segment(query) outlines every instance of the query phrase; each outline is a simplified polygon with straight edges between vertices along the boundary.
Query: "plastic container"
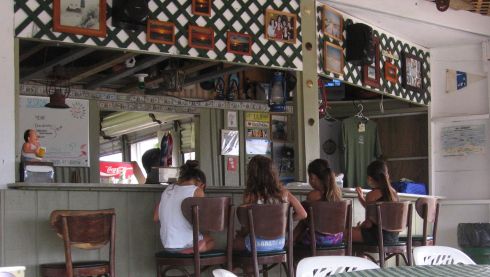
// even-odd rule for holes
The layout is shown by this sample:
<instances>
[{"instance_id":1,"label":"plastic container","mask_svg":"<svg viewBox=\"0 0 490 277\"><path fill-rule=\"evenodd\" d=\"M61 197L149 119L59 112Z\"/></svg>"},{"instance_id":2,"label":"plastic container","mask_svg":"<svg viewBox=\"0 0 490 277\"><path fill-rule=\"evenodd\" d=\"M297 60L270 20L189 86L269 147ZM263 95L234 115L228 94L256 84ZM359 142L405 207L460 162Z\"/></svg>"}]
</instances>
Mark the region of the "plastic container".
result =
<instances>
[{"instance_id":1,"label":"plastic container","mask_svg":"<svg viewBox=\"0 0 490 277\"><path fill-rule=\"evenodd\" d=\"M458 244L465 253L472 258L475 263L480 264L490 264L490 223L459 223L458 226Z\"/></svg>"}]
</instances>

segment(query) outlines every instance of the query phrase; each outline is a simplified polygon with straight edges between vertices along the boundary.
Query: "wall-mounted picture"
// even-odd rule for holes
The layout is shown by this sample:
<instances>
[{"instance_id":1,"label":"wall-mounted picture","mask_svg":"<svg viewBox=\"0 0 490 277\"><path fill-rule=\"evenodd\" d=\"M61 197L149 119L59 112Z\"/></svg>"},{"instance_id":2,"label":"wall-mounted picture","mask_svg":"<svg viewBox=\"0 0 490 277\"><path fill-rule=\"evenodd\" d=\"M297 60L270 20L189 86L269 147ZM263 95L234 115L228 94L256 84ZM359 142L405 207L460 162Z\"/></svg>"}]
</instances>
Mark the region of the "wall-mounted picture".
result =
<instances>
[{"instance_id":1,"label":"wall-mounted picture","mask_svg":"<svg viewBox=\"0 0 490 277\"><path fill-rule=\"evenodd\" d=\"M324 70L330 72L335 73L343 76L344 61L343 48L337 45L327 42L325 42L324 47Z\"/></svg>"},{"instance_id":2,"label":"wall-mounted picture","mask_svg":"<svg viewBox=\"0 0 490 277\"><path fill-rule=\"evenodd\" d=\"M237 33L233 32L227 32L227 50L228 52L237 54L250 56L252 52L252 36L248 34Z\"/></svg>"},{"instance_id":3,"label":"wall-mounted picture","mask_svg":"<svg viewBox=\"0 0 490 277\"><path fill-rule=\"evenodd\" d=\"M371 64L367 64L363 66L363 85L368 85L375 88L379 88L380 86L380 67L379 62L380 58L379 45L379 39L377 38L373 38L373 42L374 56L373 55Z\"/></svg>"},{"instance_id":4,"label":"wall-mounted picture","mask_svg":"<svg viewBox=\"0 0 490 277\"><path fill-rule=\"evenodd\" d=\"M53 30L57 32L63 32L91 36L106 37L106 0L53 0Z\"/></svg>"},{"instance_id":5,"label":"wall-mounted picture","mask_svg":"<svg viewBox=\"0 0 490 277\"><path fill-rule=\"evenodd\" d=\"M174 23L169 22L165 22L157 20L147 20L147 41L153 43L168 44L173 45L175 42L175 27Z\"/></svg>"},{"instance_id":6,"label":"wall-mounted picture","mask_svg":"<svg viewBox=\"0 0 490 277\"><path fill-rule=\"evenodd\" d=\"M384 65L384 75L386 80L392 83L396 84L398 81L398 72L397 68L393 63L386 61Z\"/></svg>"},{"instance_id":7,"label":"wall-mounted picture","mask_svg":"<svg viewBox=\"0 0 490 277\"><path fill-rule=\"evenodd\" d=\"M201 27L193 25L189 25L189 43L190 47L195 48L206 49L210 50L214 49L214 32L212 28L206 27Z\"/></svg>"},{"instance_id":8,"label":"wall-mounted picture","mask_svg":"<svg viewBox=\"0 0 490 277\"><path fill-rule=\"evenodd\" d=\"M192 0L192 13L196 15L207 16L211 16L212 4L212 0Z\"/></svg>"},{"instance_id":9,"label":"wall-mounted picture","mask_svg":"<svg viewBox=\"0 0 490 277\"><path fill-rule=\"evenodd\" d=\"M297 33L297 15L291 13L268 9L265 14L265 38L267 39L285 42L286 43L296 43Z\"/></svg>"},{"instance_id":10,"label":"wall-mounted picture","mask_svg":"<svg viewBox=\"0 0 490 277\"><path fill-rule=\"evenodd\" d=\"M288 139L287 116L281 115L276 115L272 114L271 117L271 136L272 140L276 140L285 141Z\"/></svg>"},{"instance_id":11,"label":"wall-mounted picture","mask_svg":"<svg viewBox=\"0 0 490 277\"><path fill-rule=\"evenodd\" d=\"M324 5L323 7L322 22L322 29L324 34L334 39L342 41L343 39L343 16L337 11L328 6Z\"/></svg>"},{"instance_id":12,"label":"wall-mounted picture","mask_svg":"<svg viewBox=\"0 0 490 277\"><path fill-rule=\"evenodd\" d=\"M408 53L403 53L402 62L402 84L405 89L412 90L417 92L421 92L423 88L422 64L422 59Z\"/></svg>"}]
</instances>

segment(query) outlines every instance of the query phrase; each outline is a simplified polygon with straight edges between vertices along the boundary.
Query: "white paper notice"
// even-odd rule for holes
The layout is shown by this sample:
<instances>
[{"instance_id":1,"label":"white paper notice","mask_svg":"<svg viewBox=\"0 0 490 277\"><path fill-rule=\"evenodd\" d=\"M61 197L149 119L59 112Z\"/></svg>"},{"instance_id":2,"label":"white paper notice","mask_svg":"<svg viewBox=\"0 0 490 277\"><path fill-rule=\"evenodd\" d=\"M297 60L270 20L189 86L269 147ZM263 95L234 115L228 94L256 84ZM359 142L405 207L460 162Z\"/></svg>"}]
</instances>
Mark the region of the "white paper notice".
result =
<instances>
[{"instance_id":1,"label":"white paper notice","mask_svg":"<svg viewBox=\"0 0 490 277\"><path fill-rule=\"evenodd\" d=\"M471 125L461 125L446 127L442 128L441 137L442 151L444 156L462 156L470 154L484 153L486 146L487 139L486 136L485 124L475 124Z\"/></svg>"}]
</instances>

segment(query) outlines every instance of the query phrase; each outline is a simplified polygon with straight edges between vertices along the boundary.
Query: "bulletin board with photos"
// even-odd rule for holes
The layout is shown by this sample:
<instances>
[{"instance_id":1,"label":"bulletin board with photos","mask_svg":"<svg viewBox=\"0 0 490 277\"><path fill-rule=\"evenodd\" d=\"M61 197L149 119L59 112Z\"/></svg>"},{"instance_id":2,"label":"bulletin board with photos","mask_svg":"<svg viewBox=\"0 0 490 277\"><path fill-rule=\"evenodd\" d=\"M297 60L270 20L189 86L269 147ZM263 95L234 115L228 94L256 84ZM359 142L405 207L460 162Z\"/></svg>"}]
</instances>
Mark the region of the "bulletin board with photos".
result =
<instances>
[{"instance_id":1,"label":"bulletin board with photos","mask_svg":"<svg viewBox=\"0 0 490 277\"><path fill-rule=\"evenodd\" d=\"M271 157L270 125L270 118L269 113L265 112L247 112L245 115L245 151L247 158L247 163L253 156L257 155L261 155Z\"/></svg>"}]
</instances>

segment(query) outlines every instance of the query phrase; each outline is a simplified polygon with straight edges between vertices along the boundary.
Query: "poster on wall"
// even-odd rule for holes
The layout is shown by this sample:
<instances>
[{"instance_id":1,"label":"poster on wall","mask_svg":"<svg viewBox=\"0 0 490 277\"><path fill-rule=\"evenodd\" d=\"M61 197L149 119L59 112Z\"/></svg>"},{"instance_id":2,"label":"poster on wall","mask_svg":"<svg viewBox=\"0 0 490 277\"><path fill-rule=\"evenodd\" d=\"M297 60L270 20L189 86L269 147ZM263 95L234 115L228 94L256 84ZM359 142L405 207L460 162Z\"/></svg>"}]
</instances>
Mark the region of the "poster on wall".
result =
<instances>
[{"instance_id":1,"label":"poster on wall","mask_svg":"<svg viewBox=\"0 0 490 277\"><path fill-rule=\"evenodd\" d=\"M100 173L100 183L125 184L137 184L136 178L134 175L133 167L131 162L110 162L102 161L99 163Z\"/></svg>"},{"instance_id":2,"label":"poster on wall","mask_svg":"<svg viewBox=\"0 0 490 277\"><path fill-rule=\"evenodd\" d=\"M463 156L471 154L484 153L486 146L487 140L485 124L468 124L466 125L459 125L446 127L442 128L441 137L442 152L444 156Z\"/></svg>"},{"instance_id":3,"label":"poster on wall","mask_svg":"<svg viewBox=\"0 0 490 277\"><path fill-rule=\"evenodd\" d=\"M22 140L17 143L22 146L24 131L28 129L35 129L39 135L40 144L46 148L46 153L43 161L50 161L56 166L66 166L85 167L89 166L89 103L87 100L71 99L67 99L66 104L71 107L67 109L55 109L43 107L49 102L49 97L43 97L21 96L19 102L19 119L18 138Z\"/></svg>"}]
</instances>

